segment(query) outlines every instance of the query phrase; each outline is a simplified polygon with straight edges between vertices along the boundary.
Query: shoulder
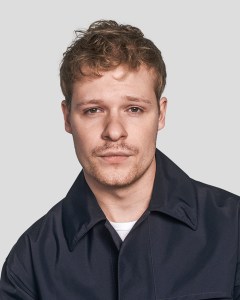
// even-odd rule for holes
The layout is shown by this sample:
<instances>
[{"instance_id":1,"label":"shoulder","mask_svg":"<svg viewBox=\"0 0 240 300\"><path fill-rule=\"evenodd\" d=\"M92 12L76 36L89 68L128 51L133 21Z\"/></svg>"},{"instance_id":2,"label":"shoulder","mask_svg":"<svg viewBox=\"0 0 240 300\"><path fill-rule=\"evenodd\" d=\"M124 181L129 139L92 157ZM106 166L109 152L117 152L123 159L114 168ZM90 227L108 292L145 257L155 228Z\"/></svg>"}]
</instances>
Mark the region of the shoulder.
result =
<instances>
[{"instance_id":1,"label":"shoulder","mask_svg":"<svg viewBox=\"0 0 240 300\"><path fill-rule=\"evenodd\" d=\"M233 230L238 230L239 217L240 197L232 192L225 190L219 187L208 184L192 179L191 180L195 191L197 207L199 222L201 219L208 223L212 225L217 223L219 227L221 223L223 227Z\"/></svg>"},{"instance_id":2,"label":"shoulder","mask_svg":"<svg viewBox=\"0 0 240 300\"><path fill-rule=\"evenodd\" d=\"M62 205L63 199L54 206L43 216L39 219L26 230L19 238L11 250L6 260L7 265L12 268L18 268L17 262L31 263L27 261L30 261L31 253L34 248L36 244L40 244L42 240L46 240L47 238L51 238L52 230L53 227L56 227L56 229L61 228L62 210Z\"/></svg>"},{"instance_id":3,"label":"shoulder","mask_svg":"<svg viewBox=\"0 0 240 300\"><path fill-rule=\"evenodd\" d=\"M63 199L56 204L43 216L31 225L22 235L19 239L18 241L22 240L20 239L28 238L31 242L35 242L39 239L41 235L45 233L45 231L49 229L49 227L53 226L54 224L57 225L61 223L62 213L62 207Z\"/></svg>"},{"instance_id":4,"label":"shoulder","mask_svg":"<svg viewBox=\"0 0 240 300\"><path fill-rule=\"evenodd\" d=\"M207 201L213 202L218 205L230 204L233 205L239 205L240 200L240 196L237 195L231 192L216 186L215 186L195 180L191 178L190 179L195 189L196 194L199 201L204 201L204 199L207 199Z\"/></svg>"},{"instance_id":5,"label":"shoulder","mask_svg":"<svg viewBox=\"0 0 240 300\"><path fill-rule=\"evenodd\" d=\"M181 199L187 196L186 200L187 200L188 205L195 205L195 202L201 209L201 207L205 208L212 207L212 208L231 207L236 211L236 207L239 207L240 200L239 196L235 194L216 186L201 182L192 178L186 173L177 165L169 158L163 153L157 149L156 153L156 157L157 165L159 165L159 172L161 176L160 179L163 180L166 178L165 185L169 184L171 190L176 190L175 194L177 193Z\"/></svg>"},{"instance_id":6,"label":"shoulder","mask_svg":"<svg viewBox=\"0 0 240 300\"><path fill-rule=\"evenodd\" d=\"M0 285L0 291L10 290L20 294L22 299L35 299L37 287L35 281L35 270L39 262L40 253L45 249L49 250L54 239L53 237L56 231L61 231L61 221L62 201L60 201L48 212L25 231L18 240L11 250L6 260L2 269Z\"/></svg>"}]
</instances>

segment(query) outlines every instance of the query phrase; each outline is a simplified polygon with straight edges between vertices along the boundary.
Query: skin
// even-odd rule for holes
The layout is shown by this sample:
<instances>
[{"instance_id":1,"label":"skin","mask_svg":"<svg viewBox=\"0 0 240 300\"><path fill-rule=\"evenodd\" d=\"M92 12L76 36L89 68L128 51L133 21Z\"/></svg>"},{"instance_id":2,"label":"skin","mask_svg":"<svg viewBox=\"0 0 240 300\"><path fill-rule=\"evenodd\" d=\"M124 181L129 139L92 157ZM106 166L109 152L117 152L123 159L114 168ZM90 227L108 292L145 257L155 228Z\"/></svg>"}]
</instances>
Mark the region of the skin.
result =
<instances>
[{"instance_id":1,"label":"skin","mask_svg":"<svg viewBox=\"0 0 240 300\"><path fill-rule=\"evenodd\" d=\"M102 72L100 78L91 78L87 77L73 85L73 92L71 108L67 107L66 100L62 101L62 107L65 123L65 129L68 133L72 134L77 157L82 166L86 181L96 197L98 203L108 219L115 222L125 222L137 220L147 208L150 200L156 170L155 151L158 131L164 128L167 103L167 98L156 99L154 87L154 72L142 66L136 71L130 71L124 66L120 66L110 71ZM159 101L159 111L157 101Z\"/></svg>"}]
</instances>

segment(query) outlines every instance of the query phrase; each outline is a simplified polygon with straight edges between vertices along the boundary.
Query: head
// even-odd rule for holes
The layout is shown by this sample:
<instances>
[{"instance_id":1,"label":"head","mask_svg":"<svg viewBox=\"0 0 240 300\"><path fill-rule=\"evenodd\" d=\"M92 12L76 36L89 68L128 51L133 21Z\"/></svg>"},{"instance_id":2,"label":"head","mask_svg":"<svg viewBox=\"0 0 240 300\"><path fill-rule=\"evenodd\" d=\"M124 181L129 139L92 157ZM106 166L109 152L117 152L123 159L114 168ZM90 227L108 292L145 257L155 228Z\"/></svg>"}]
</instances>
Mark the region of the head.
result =
<instances>
[{"instance_id":1,"label":"head","mask_svg":"<svg viewBox=\"0 0 240 300\"><path fill-rule=\"evenodd\" d=\"M119 24L114 21L96 21L85 31L77 31L77 37L64 54L60 70L60 78L61 86L65 99L62 103L66 131L72 134L77 156L82 166L86 178L100 184L110 187L121 187L128 186L142 177L154 165L157 132L165 126L166 98L161 98L166 82L166 72L165 65L159 50L138 28Z\"/></svg>"},{"instance_id":2,"label":"head","mask_svg":"<svg viewBox=\"0 0 240 300\"><path fill-rule=\"evenodd\" d=\"M166 68L159 49L154 44L152 41L144 37L143 33L138 28L128 25L119 24L114 21L106 21L97 21L90 25L86 31L83 30L75 31L77 37L64 54L60 70L60 82L62 91L65 97L66 102L69 107L71 106L73 88L73 84L80 81L84 78L89 77L96 78L101 77L101 72L112 70L118 66L123 65L127 66L130 71L137 70L142 64L149 70L153 70L154 80L154 88L157 100L160 98L166 83Z\"/></svg>"}]
</instances>

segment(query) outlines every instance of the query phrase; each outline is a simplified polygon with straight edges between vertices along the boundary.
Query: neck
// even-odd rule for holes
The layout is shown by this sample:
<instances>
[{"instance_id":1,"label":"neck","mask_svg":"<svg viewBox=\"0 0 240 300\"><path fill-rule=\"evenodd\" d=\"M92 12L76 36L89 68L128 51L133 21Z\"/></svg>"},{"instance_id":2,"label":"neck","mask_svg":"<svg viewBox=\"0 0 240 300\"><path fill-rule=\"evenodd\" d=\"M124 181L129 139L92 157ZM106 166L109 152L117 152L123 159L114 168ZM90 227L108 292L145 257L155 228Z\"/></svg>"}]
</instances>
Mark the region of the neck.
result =
<instances>
[{"instance_id":1,"label":"neck","mask_svg":"<svg viewBox=\"0 0 240 300\"><path fill-rule=\"evenodd\" d=\"M111 187L107 187L97 182L91 177L84 173L86 181L93 192L97 200L99 205L103 211L109 221L118 222L126 222L135 221L140 218L140 217L148 207L151 197L155 175L156 169L156 164L155 157L150 166L146 172L136 181L130 185L126 187L116 188Z\"/></svg>"}]
</instances>

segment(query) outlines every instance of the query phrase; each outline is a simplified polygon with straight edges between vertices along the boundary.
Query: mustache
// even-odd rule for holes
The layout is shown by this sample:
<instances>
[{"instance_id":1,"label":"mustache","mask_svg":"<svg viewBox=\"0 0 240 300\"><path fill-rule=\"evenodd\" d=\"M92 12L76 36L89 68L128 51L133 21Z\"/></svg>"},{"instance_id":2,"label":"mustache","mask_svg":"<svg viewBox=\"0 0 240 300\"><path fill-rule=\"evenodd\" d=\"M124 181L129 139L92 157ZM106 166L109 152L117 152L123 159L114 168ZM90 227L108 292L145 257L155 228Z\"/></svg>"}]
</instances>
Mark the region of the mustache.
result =
<instances>
[{"instance_id":1,"label":"mustache","mask_svg":"<svg viewBox=\"0 0 240 300\"><path fill-rule=\"evenodd\" d=\"M108 143L106 143L106 144L102 146L98 146L92 151L92 155L95 156L99 156L104 155L105 152L116 151L121 151L129 153L131 153L131 155L135 155L139 153L139 150L135 146L129 145L125 143L118 144L116 145Z\"/></svg>"}]
</instances>

